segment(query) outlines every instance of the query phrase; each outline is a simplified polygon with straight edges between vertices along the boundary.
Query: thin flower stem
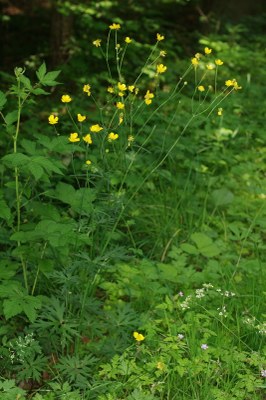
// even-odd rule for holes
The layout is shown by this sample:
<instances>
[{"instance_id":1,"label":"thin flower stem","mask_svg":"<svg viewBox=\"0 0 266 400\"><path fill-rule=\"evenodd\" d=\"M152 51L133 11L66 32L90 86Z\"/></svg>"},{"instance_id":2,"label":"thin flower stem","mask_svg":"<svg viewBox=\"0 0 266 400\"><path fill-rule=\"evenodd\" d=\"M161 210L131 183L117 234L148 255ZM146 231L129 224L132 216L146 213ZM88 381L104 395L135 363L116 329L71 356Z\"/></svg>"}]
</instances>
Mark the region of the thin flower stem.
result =
<instances>
[{"instance_id":1,"label":"thin flower stem","mask_svg":"<svg viewBox=\"0 0 266 400\"><path fill-rule=\"evenodd\" d=\"M19 189L19 168L16 166L14 170L15 178L16 205L17 219L17 224L16 231L20 233L21 217L21 195ZM13 138L13 153L16 154L17 152L17 144L20 128L21 114L22 106L23 102L21 101L20 90L20 79L21 78L17 77L18 91L18 112L16 128L15 135ZM26 263L24 259L22 254L21 253L20 257L23 273L24 284L27 291L28 293L28 287L27 270ZM21 243L19 239L17 242L18 249L21 245Z\"/></svg>"},{"instance_id":2,"label":"thin flower stem","mask_svg":"<svg viewBox=\"0 0 266 400\"><path fill-rule=\"evenodd\" d=\"M112 81L112 75L109 63L109 50L110 42L111 30L109 30L107 38L106 48L105 59L109 75L109 76Z\"/></svg>"}]
</instances>

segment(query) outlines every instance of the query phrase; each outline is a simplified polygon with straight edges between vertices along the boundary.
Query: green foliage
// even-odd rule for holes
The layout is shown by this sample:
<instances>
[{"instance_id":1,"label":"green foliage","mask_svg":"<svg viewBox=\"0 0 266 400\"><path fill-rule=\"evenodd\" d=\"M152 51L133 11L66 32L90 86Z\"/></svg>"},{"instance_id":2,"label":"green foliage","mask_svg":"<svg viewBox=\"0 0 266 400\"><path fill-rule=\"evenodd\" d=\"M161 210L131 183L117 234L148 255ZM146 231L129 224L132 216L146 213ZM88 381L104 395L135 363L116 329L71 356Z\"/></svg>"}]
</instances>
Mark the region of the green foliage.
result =
<instances>
[{"instance_id":1,"label":"green foliage","mask_svg":"<svg viewBox=\"0 0 266 400\"><path fill-rule=\"evenodd\" d=\"M140 43L144 31L126 46L116 30L108 33L106 44L88 50L97 66L107 65L108 72L91 79L85 91L79 90L88 80L83 76L75 78L78 90L59 104L57 91L51 99L34 96L50 94L50 87L58 84L59 71L48 72L44 63L36 70L37 83L27 75L23 68L16 68L10 89L0 93L0 112L3 122L3 134L1 138L0 237L0 296L1 328L0 371L3 378L0 387L2 400L31 398L37 400L105 400L120 399L137 400L174 399L207 399L262 400L265 374L265 207L263 128L264 113L256 108L257 98L264 103L263 90L256 92L257 86L246 88L241 77L248 65L244 46L235 47L236 61L229 57L234 40L240 40L244 32L241 27L231 28L221 41L211 35L201 40L201 44L220 50L225 65L215 72L206 68L206 62L215 62L216 56L202 56L196 67L191 64L191 56L175 65L175 60L165 62L153 31L153 44ZM61 13L83 13L81 27L92 23L93 5L84 3L57 2ZM235 80L229 88L223 82L234 77L233 72L238 71L244 94L234 92L239 88ZM145 52L146 62L134 77L135 66ZM167 63L167 75L157 73L157 64ZM159 18L146 29L161 31ZM100 2L99 14L109 4ZM143 3L136 2L133 7L143 10ZM138 87L124 90L123 85ZM260 46L255 56L261 58ZM77 114L87 117L81 122ZM111 85L114 93L105 91ZM204 83L205 91L197 90ZM167 6L167 0L157 7Z\"/></svg>"}]
</instances>

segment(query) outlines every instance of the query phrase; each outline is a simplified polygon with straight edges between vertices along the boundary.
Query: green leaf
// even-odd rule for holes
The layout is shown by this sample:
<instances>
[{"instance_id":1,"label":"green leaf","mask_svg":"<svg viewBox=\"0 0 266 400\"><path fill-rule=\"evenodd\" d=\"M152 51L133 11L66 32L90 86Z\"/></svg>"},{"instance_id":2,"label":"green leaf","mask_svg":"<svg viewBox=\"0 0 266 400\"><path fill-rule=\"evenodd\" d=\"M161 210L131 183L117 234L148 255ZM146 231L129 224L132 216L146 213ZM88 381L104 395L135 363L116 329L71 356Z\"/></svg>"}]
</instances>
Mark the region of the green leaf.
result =
<instances>
[{"instance_id":1,"label":"green leaf","mask_svg":"<svg viewBox=\"0 0 266 400\"><path fill-rule=\"evenodd\" d=\"M33 90L32 89L32 93L35 95L51 95L49 94L51 93L47 92L41 88L37 88Z\"/></svg>"},{"instance_id":2,"label":"green leaf","mask_svg":"<svg viewBox=\"0 0 266 400\"><path fill-rule=\"evenodd\" d=\"M25 296L23 300L23 305L22 309L28 318L30 322L34 322L37 316L37 310L41 308L41 304L42 304L40 297L28 296L30 295L26 296Z\"/></svg>"},{"instance_id":3,"label":"green leaf","mask_svg":"<svg viewBox=\"0 0 266 400\"><path fill-rule=\"evenodd\" d=\"M9 126L13 124L17 121L18 117L18 112L16 109L15 111L9 112L5 117L5 121L7 126Z\"/></svg>"},{"instance_id":4,"label":"green leaf","mask_svg":"<svg viewBox=\"0 0 266 400\"><path fill-rule=\"evenodd\" d=\"M203 233L199 232L191 235L191 240L195 242L197 246L199 251L203 256L208 257L212 257L216 256L220 254L220 250L218 247L209 236L208 236Z\"/></svg>"},{"instance_id":5,"label":"green leaf","mask_svg":"<svg viewBox=\"0 0 266 400\"><path fill-rule=\"evenodd\" d=\"M3 157L2 160L13 166L11 167L19 167L28 164L30 158L22 153L17 153L13 154L9 154Z\"/></svg>"},{"instance_id":6,"label":"green leaf","mask_svg":"<svg viewBox=\"0 0 266 400\"><path fill-rule=\"evenodd\" d=\"M213 200L216 207L218 206L222 206L227 205L233 202L234 198L234 194L226 188L222 188L212 192L211 196Z\"/></svg>"},{"instance_id":7,"label":"green leaf","mask_svg":"<svg viewBox=\"0 0 266 400\"><path fill-rule=\"evenodd\" d=\"M1 90L0 92L0 111L2 110L4 106L7 101L7 99L5 95Z\"/></svg>"},{"instance_id":8,"label":"green leaf","mask_svg":"<svg viewBox=\"0 0 266 400\"><path fill-rule=\"evenodd\" d=\"M23 305L18 301L17 300L16 296L15 298L11 299L5 299L3 302L3 309L4 315L6 319L9 319L23 312Z\"/></svg>"},{"instance_id":9,"label":"green leaf","mask_svg":"<svg viewBox=\"0 0 266 400\"><path fill-rule=\"evenodd\" d=\"M37 78L40 80L38 81L42 81L42 79L43 79L45 75L47 70L45 62L43 62L43 63L36 72Z\"/></svg>"},{"instance_id":10,"label":"green leaf","mask_svg":"<svg viewBox=\"0 0 266 400\"><path fill-rule=\"evenodd\" d=\"M59 84L59 82L55 81L55 80L61 72L62 71L52 71L50 72L49 72L44 76L40 82L42 85L47 86L54 86Z\"/></svg>"},{"instance_id":11,"label":"green leaf","mask_svg":"<svg viewBox=\"0 0 266 400\"><path fill-rule=\"evenodd\" d=\"M31 91L33 89L31 83L30 79L25 76L26 75L21 75L20 78L20 80L24 85L27 89Z\"/></svg>"},{"instance_id":12,"label":"green leaf","mask_svg":"<svg viewBox=\"0 0 266 400\"><path fill-rule=\"evenodd\" d=\"M186 243L182 244L180 246L183 251L189 254L196 255L199 253L196 247L190 244Z\"/></svg>"},{"instance_id":13,"label":"green leaf","mask_svg":"<svg viewBox=\"0 0 266 400\"><path fill-rule=\"evenodd\" d=\"M11 211L4 199L0 199L0 218L1 218L7 221L11 218Z\"/></svg>"},{"instance_id":14,"label":"green leaf","mask_svg":"<svg viewBox=\"0 0 266 400\"><path fill-rule=\"evenodd\" d=\"M1 260L0 263L0 280L8 280L12 278L16 273L19 267L18 264L9 262L10 261L5 260Z\"/></svg>"}]
</instances>

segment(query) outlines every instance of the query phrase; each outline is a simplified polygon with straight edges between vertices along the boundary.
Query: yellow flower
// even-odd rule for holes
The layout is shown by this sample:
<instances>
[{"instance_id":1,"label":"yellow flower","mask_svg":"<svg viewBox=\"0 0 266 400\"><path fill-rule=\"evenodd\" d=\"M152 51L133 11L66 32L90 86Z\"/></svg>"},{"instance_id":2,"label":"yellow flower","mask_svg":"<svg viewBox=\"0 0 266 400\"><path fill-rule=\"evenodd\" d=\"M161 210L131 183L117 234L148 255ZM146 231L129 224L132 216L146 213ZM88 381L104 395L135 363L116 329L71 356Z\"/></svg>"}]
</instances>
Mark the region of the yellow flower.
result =
<instances>
[{"instance_id":1,"label":"yellow flower","mask_svg":"<svg viewBox=\"0 0 266 400\"><path fill-rule=\"evenodd\" d=\"M62 95L61 100L63 103L68 103L72 101L72 98L68 95Z\"/></svg>"},{"instance_id":2,"label":"yellow flower","mask_svg":"<svg viewBox=\"0 0 266 400\"><path fill-rule=\"evenodd\" d=\"M192 65L195 67L197 67L199 64L199 62L197 58L195 57L194 56L191 60Z\"/></svg>"},{"instance_id":3,"label":"yellow flower","mask_svg":"<svg viewBox=\"0 0 266 400\"><path fill-rule=\"evenodd\" d=\"M167 53L165 52L167 51L162 51L164 50L160 51L159 55L162 57L165 57Z\"/></svg>"},{"instance_id":4,"label":"yellow flower","mask_svg":"<svg viewBox=\"0 0 266 400\"><path fill-rule=\"evenodd\" d=\"M135 88L135 94L137 95L139 92L139 88Z\"/></svg>"},{"instance_id":5,"label":"yellow flower","mask_svg":"<svg viewBox=\"0 0 266 400\"><path fill-rule=\"evenodd\" d=\"M90 128L91 133L92 132L96 132L96 133L102 130L103 128L98 124L94 124L96 125L92 125Z\"/></svg>"},{"instance_id":6,"label":"yellow flower","mask_svg":"<svg viewBox=\"0 0 266 400\"><path fill-rule=\"evenodd\" d=\"M165 364L164 363L159 361L156 366L158 368L156 369L163 370L165 369Z\"/></svg>"},{"instance_id":7,"label":"yellow flower","mask_svg":"<svg viewBox=\"0 0 266 400\"><path fill-rule=\"evenodd\" d=\"M110 93L114 93L114 88L111 86L110 85L107 89L108 92Z\"/></svg>"},{"instance_id":8,"label":"yellow flower","mask_svg":"<svg viewBox=\"0 0 266 400\"><path fill-rule=\"evenodd\" d=\"M128 138L128 145L129 145L133 142L134 142L135 139L133 135L129 135Z\"/></svg>"},{"instance_id":9,"label":"yellow flower","mask_svg":"<svg viewBox=\"0 0 266 400\"><path fill-rule=\"evenodd\" d=\"M88 94L89 97L91 94L91 86L89 84L85 84L83 87L83 92Z\"/></svg>"},{"instance_id":10,"label":"yellow flower","mask_svg":"<svg viewBox=\"0 0 266 400\"><path fill-rule=\"evenodd\" d=\"M115 49L118 50L119 50L121 46L118 42L118 44L116 44Z\"/></svg>"},{"instance_id":11,"label":"yellow flower","mask_svg":"<svg viewBox=\"0 0 266 400\"><path fill-rule=\"evenodd\" d=\"M121 102L117 102L116 105L117 108L122 110L123 108L124 110L125 105Z\"/></svg>"},{"instance_id":12,"label":"yellow flower","mask_svg":"<svg viewBox=\"0 0 266 400\"><path fill-rule=\"evenodd\" d=\"M101 46L101 40L99 39L97 39L92 42L94 46L99 47Z\"/></svg>"},{"instance_id":13,"label":"yellow flower","mask_svg":"<svg viewBox=\"0 0 266 400\"><path fill-rule=\"evenodd\" d=\"M144 97L145 100L144 100L147 105L150 105L152 102L153 97L154 99L154 95L155 94L151 93L148 89Z\"/></svg>"},{"instance_id":14,"label":"yellow flower","mask_svg":"<svg viewBox=\"0 0 266 400\"><path fill-rule=\"evenodd\" d=\"M133 85L129 85L128 88L128 90L132 93L134 90L135 86Z\"/></svg>"},{"instance_id":15,"label":"yellow flower","mask_svg":"<svg viewBox=\"0 0 266 400\"><path fill-rule=\"evenodd\" d=\"M167 67L166 66L162 64L158 64L157 67L157 74L161 74L165 72L167 69Z\"/></svg>"},{"instance_id":16,"label":"yellow flower","mask_svg":"<svg viewBox=\"0 0 266 400\"><path fill-rule=\"evenodd\" d=\"M133 334L134 337L137 342L143 341L145 338L143 335L135 331Z\"/></svg>"},{"instance_id":17,"label":"yellow flower","mask_svg":"<svg viewBox=\"0 0 266 400\"><path fill-rule=\"evenodd\" d=\"M114 141L117 139L118 139L119 135L114 133L115 132L110 132L112 133L109 133L108 137L108 141L111 141L109 142Z\"/></svg>"},{"instance_id":18,"label":"yellow flower","mask_svg":"<svg viewBox=\"0 0 266 400\"><path fill-rule=\"evenodd\" d=\"M154 98L154 94L149 91L151 90L147 90L147 91L144 97L146 99L153 99Z\"/></svg>"},{"instance_id":19,"label":"yellow flower","mask_svg":"<svg viewBox=\"0 0 266 400\"><path fill-rule=\"evenodd\" d=\"M108 27L112 30L119 30L121 28L120 24L116 23L114 23Z\"/></svg>"},{"instance_id":20,"label":"yellow flower","mask_svg":"<svg viewBox=\"0 0 266 400\"><path fill-rule=\"evenodd\" d=\"M207 64L206 67L208 70L213 70L215 68L214 64Z\"/></svg>"},{"instance_id":21,"label":"yellow flower","mask_svg":"<svg viewBox=\"0 0 266 400\"><path fill-rule=\"evenodd\" d=\"M86 116L82 116L81 114L77 114L77 116L78 122L82 122L86 120Z\"/></svg>"},{"instance_id":22,"label":"yellow flower","mask_svg":"<svg viewBox=\"0 0 266 400\"><path fill-rule=\"evenodd\" d=\"M218 108L217 114L218 116L222 116L223 112L223 108Z\"/></svg>"},{"instance_id":23,"label":"yellow flower","mask_svg":"<svg viewBox=\"0 0 266 400\"><path fill-rule=\"evenodd\" d=\"M127 90L127 86L123 83L118 82L117 86L119 91L126 91Z\"/></svg>"},{"instance_id":24,"label":"yellow flower","mask_svg":"<svg viewBox=\"0 0 266 400\"><path fill-rule=\"evenodd\" d=\"M126 37L125 40L126 43L128 44L132 42L132 39L130 37Z\"/></svg>"},{"instance_id":25,"label":"yellow flower","mask_svg":"<svg viewBox=\"0 0 266 400\"><path fill-rule=\"evenodd\" d=\"M120 115L119 113L119 125L121 125L122 124L124 120L124 116L122 112Z\"/></svg>"},{"instance_id":26,"label":"yellow flower","mask_svg":"<svg viewBox=\"0 0 266 400\"><path fill-rule=\"evenodd\" d=\"M86 160L85 164L86 162L86 165L90 166L88 165L91 165L92 162L90 161L92 160Z\"/></svg>"},{"instance_id":27,"label":"yellow flower","mask_svg":"<svg viewBox=\"0 0 266 400\"><path fill-rule=\"evenodd\" d=\"M200 60L200 57L203 55L200 53L196 53L194 57L198 60Z\"/></svg>"},{"instance_id":28,"label":"yellow flower","mask_svg":"<svg viewBox=\"0 0 266 400\"><path fill-rule=\"evenodd\" d=\"M156 35L157 41L161 41L165 39L166 38L162 35L158 33L157 32L157 37Z\"/></svg>"},{"instance_id":29,"label":"yellow flower","mask_svg":"<svg viewBox=\"0 0 266 400\"><path fill-rule=\"evenodd\" d=\"M88 144L92 144L92 139L90 134L87 134L84 138L83 136L83 140Z\"/></svg>"},{"instance_id":30,"label":"yellow flower","mask_svg":"<svg viewBox=\"0 0 266 400\"><path fill-rule=\"evenodd\" d=\"M204 51L206 55L210 54L212 51L213 50L207 47L205 47Z\"/></svg>"},{"instance_id":31,"label":"yellow flower","mask_svg":"<svg viewBox=\"0 0 266 400\"><path fill-rule=\"evenodd\" d=\"M219 66L223 65L224 62L220 59L216 59L215 62L216 65Z\"/></svg>"},{"instance_id":32,"label":"yellow flower","mask_svg":"<svg viewBox=\"0 0 266 400\"><path fill-rule=\"evenodd\" d=\"M237 81L234 79L233 80L233 85L235 90L239 90L243 88L242 87L238 85Z\"/></svg>"},{"instance_id":33,"label":"yellow flower","mask_svg":"<svg viewBox=\"0 0 266 400\"><path fill-rule=\"evenodd\" d=\"M80 140L79 136L78 138L78 133L71 133L69 137L69 141L73 143L81 141Z\"/></svg>"},{"instance_id":34,"label":"yellow flower","mask_svg":"<svg viewBox=\"0 0 266 400\"><path fill-rule=\"evenodd\" d=\"M232 80L227 80L226 79L225 84L227 87L234 86L234 81Z\"/></svg>"},{"instance_id":35,"label":"yellow flower","mask_svg":"<svg viewBox=\"0 0 266 400\"><path fill-rule=\"evenodd\" d=\"M54 125L58 123L59 119L58 117L52 114L48 117L49 124Z\"/></svg>"},{"instance_id":36,"label":"yellow flower","mask_svg":"<svg viewBox=\"0 0 266 400\"><path fill-rule=\"evenodd\" d=\"M205 87L203 85L199 85L201 86L198 86L198 90L201 92L205 91Z\"/></svg>"}]
</instances>

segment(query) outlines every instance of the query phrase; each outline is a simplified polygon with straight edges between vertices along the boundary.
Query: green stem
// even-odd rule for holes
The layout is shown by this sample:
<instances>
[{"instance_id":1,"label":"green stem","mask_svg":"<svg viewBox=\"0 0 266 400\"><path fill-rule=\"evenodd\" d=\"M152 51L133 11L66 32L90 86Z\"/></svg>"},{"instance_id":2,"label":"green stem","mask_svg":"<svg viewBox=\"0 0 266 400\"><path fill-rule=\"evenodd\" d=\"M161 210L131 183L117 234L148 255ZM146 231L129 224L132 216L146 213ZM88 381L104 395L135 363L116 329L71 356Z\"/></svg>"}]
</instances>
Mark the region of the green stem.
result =
<instances>
[{"instance_id":1,"label":"green stem","mask_svg":"<svg viewBox=\"0 0 266 400\"><path fill-rule=\"evenodd\" d=\"M16 232L20 232L21 220L21 197L19 189L19 168L16 166L14 170L15 176L15 182L16 202L17 224ZM18 112L16 128L15 135L13 138L13 153L16 154L17 152L17 144L20 128L21 117L21 113L23 102L21 101L20 92L20 80L18 76L17 80L18 84ZM27 272L26 263L24 259L22 253L20 256L21 263L22 265L23 275L25 287L28 293L28 287ZM21 245L21 243L19 239L17 242L18 249Z\"/></svg>"}]
</instances>

